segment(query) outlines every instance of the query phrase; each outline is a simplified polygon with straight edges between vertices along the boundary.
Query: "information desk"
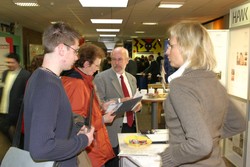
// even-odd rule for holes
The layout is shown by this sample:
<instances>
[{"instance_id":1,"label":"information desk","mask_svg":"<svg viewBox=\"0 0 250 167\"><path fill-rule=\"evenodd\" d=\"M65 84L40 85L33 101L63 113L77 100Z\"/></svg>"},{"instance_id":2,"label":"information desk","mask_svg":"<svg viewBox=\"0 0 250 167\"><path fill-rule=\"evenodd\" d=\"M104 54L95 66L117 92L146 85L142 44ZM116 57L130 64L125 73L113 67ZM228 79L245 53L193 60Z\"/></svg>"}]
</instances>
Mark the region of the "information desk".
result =
<instances>
[{"instance_id":1,"label":"information desk","mask_svg":"<svg viewBox=\"0 0 250 167\"><path fill-rule=\"evenodd\" d=\"M152 117L151 121L152 129L158 129L158 125L161 114L161 109L162 111L163 105L162 107L163 101L167 98L148 98L147 96L143 96L142 101L142 103L150 103L151 105L151 113Z\"/></svg>"},{"instance_id":2,"label":"information desk","mask_svg":"<svg viewBox=\"0 0 250 167\"><path fill-rule=\"evenodd\" d=\"M160 167L161 161L161 159L159 155L156 155L161 152L162 152L167 148L168 144L151 144L147 146L140 146L134 147L136 146L130 146L126 144L124 140L127 136L136 135L136 133L120 133L119 132L118 137L120 152L118 155L120 158L120 167Z\"/></svg>"}]
</instances>

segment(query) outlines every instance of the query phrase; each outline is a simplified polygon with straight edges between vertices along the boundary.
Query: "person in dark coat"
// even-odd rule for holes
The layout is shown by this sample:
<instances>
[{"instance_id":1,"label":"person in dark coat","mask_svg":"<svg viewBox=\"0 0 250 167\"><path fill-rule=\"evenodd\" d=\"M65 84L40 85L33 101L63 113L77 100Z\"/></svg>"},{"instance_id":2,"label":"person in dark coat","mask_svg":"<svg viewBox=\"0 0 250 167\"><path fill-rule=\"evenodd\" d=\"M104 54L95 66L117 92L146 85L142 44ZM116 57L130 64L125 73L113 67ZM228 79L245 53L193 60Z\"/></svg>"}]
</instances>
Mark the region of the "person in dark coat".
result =
<instances>
[{"instance_id":1,"label":"person in dark coat","mask_svg":"<svg viewBox=\"0 0 250 167\"><path fill-rule=\"evenodd\" d=\"M24 95L26 83L30 76L30 72L22 68L21 69L19 55L15 53L11 53L6 56L5 63L6 61L7 65L8 69L3 72L2 79L2 83L3 87L0 88L1 105L0 106L0 129L4 135L5 134L12 142L12 140L15 130L16 125Z\"/></svg>"},{"instance_id":2,"label":"person in dark coat","mask_svg":"<svg viewBox=\"0 0 250 167\"><path fill-rule=\"evenodd\" d=\"M137 71L137 62L133 60L132 59L130 54L129 58L130 56L129 61L125 69L125 71L126 71L136 77Z\"/></svg>"},{"instance_id":3,"label":"person in dark coat","mask_svg":"<svg viewBox=\"0 0 250 167\"><path fill-rule=\"evenodd\" d=\"M158 76L160 73L159 65L158 65L157 61L154 60L154 56L153 55L149 55L148 60L149 58L150 63L149 67L146 69L145 69L143 73L145 74L143 75L148 75L149 81L149 83L155 83L159 81L158 78Z\"/></svg>"}]
</instances>

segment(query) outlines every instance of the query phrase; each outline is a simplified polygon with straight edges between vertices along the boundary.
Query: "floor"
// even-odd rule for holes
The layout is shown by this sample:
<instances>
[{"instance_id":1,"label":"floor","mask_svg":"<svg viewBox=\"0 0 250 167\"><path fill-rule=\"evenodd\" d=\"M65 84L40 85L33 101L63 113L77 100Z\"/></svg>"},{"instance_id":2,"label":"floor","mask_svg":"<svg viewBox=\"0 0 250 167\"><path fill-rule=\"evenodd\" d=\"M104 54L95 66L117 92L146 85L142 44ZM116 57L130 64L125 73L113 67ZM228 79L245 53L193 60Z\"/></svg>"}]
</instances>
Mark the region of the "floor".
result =
<instances>
[{"instance_id":1,"label":"floor","mask_svg":"<svg viewBox=\"0 0 250 167\"><path fill-rule=\"evenodd\" d=\"M142 110L138 113L137 112L138 128L140 130L150 130L151 128L151 118L150 105L146 104L143 104ZM165 128L165 123L164 116L162 116L159 124L158 125L159 129L161 129ZM237 167L234 165L225 158L223 158L225 161L227 167Z\"/></svg>"},{"instance_id":2,"label":"floor","mask_svg":"<svg viewBox=\"0 0 250 167\"><path fill-rule=\"evenodd\" d=\"M6 152L11 145L11 144L7 138L0 132L0 164L1 162L1 161L3 158Z\"/></svg>"}]
</instances>

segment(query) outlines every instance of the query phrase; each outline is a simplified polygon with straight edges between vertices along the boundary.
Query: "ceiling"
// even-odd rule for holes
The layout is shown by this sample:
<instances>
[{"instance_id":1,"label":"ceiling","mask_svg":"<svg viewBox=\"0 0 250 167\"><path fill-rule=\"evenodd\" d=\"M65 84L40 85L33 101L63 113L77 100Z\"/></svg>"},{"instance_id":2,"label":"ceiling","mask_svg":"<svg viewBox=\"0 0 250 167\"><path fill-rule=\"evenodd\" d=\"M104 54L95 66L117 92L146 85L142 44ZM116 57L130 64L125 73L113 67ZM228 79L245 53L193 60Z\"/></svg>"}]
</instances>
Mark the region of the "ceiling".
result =
<instances>
[{"instance_id":1,"label":"ceiling","mask_svg":"<svg viewBox=\"0 0 250 167\"><path fill-rule=\"evenodd\" d=\"M245 0L186 0L184 6L178 9L162 9L156 8L160 1L161 0L129 0L127 8L83 8L78 0L38 0L40 7L21 7L17 6L10 0L1 0L0 18L0 22L16 23L16 26L21 25L28 28L41 32L49 25L51 21L63 21L68 23L75 27L82 34L86 40L96 43L99 37L99 32L96 31L97 28L119 28L120 32L117 35L117 42L123 43L132 38L130 36L137 36L140 38L166 38L168 26L180 20L196 20L203 23L213 20L229 13L230 9L238 6L247 1ZM92 24L90 19L123 19L123 23L121 25L115 24L117 25ZM150 26L142 25L142 22L158 22L158 25L154 26ZM135 31L145 31L145 34L136 34ZM170 0L171 2L178 0Z\"/></svg>"}]
</instances>

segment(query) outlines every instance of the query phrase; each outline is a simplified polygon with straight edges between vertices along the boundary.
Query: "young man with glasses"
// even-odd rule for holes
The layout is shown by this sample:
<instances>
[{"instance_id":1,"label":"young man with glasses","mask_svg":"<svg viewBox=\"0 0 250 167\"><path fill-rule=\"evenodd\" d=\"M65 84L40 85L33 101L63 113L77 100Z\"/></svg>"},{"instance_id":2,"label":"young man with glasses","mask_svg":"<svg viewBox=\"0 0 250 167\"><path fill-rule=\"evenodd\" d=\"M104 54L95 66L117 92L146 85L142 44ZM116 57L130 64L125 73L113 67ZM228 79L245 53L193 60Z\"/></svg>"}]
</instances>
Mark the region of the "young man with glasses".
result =
<instances>
[{"instance_id":1,"label":"young man with glasses","mask_svg":"<svg viewBox=\"0 0 250 167\"><path fill-rule=\"evenodd\" d=\"M78 42L80 35L71 27L64 23L57 23L48 27L43 34L43 44L45 49L45 53L42 67L34 71L27 84L24 100L24 118L25 132L24 149L29 151L32 157L36 161L56 161L60 167L77 167L77 154L92 143L94 128L91 128L89 132L84 125L78 132L73 123L71 106L62 84L59 74L64 70L69 70L78 58L77 53L79 42Z\"/></svg>"}]
</instances>

